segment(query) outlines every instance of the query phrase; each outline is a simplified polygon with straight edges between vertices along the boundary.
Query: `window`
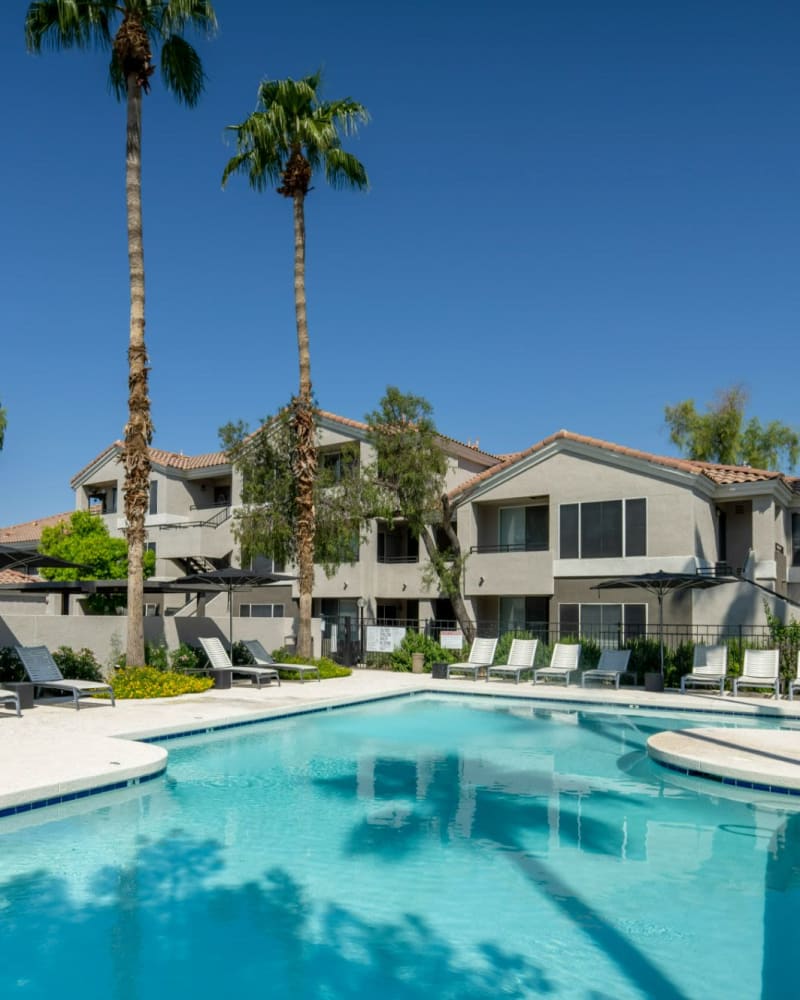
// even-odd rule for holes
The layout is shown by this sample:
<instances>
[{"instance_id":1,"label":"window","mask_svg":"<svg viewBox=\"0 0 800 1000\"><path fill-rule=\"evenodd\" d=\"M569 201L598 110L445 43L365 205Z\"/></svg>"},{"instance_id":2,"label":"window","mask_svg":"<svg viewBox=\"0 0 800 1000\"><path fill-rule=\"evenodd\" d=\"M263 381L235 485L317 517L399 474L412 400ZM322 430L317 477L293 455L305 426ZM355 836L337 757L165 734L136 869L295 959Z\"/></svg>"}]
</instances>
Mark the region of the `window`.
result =
<instances>
[{"instance_id":1,"label":"window","mask_svg":"<svg viewBox=\"0 0 800 1000\"><path fill-rule=\"evenodd\" d=\"M392 529L386 523L378 524L377 543L377 562L382 563L414 563L418 561L419 553L419 540L414 537L405 524L396 524Z\"/></svg>"},{"instance_id":2,"label":"window","mask_svg":"<svg viewBox=\"0 0 800 1000\"><path fill-rule=\"evenodd\" d=\"M241 604L239 610L239 617L262 618L275 618L284 617L284 604L254 604Z\"/></svg>"},{"instance_id":3,"label":"window","mask_svg":"<svg viewBox=\"0 0 800 1000\"><path fill-rule=\"evenodd\" d=\"M157 513L158 501L158 481L154 480L151 480L150 485L149 508L149 514L153 515Z\"/></svg>"},{"instance_id":4,"label":"window","mask_svg":"<svg viewBox=\"0 0 800 1000\"><path fill-rule=\"evenodd\" d=\"M548 598L544 596L515 596L499 597L499 634L510 631L528 630L537 626L547 625L548 619Z\"/></svg>"},{"instance_id":5,"label":"window","mask_svg":"<svg viewBox=\"0 0 800 1000\"><path fill-rule=\"evenodd\" d=\"M160 609L158 603L145 603L143 607L144 609L144 617L155 617L160 615Z\"/></svg>"},{"instance_id":6,"label":"window","mask_svg":"<svg viewBox=\"0 0 800 1000\"><path fill-rule=\"evenodd\" d=\"M646 555L646 499L636 499L568 504L560 505L560 558L605 558L641 556Z\"/></svg>"},{"instance_id":7,"label":"window","mask_svg":"<svg viewBox=\"0 0 800 1000\"><path fill-rule=\"evenodd\" d=\"M545 550L549 547L548 528L549 524L548 507L543 505L501 508L499 512L499 551L530 551Z\"/></svg>"},{"instance_id":8,"label":"window","mask_svg":"<svg viewBox=\"0 0 800 1000\"><path fill-rule=\"evenodd\" d=\"M323 475L323 482L328 483L339 482L350 475L358 465L358 451L354 446L339 450L319 452L318 463L320 471Z\"/></svg>"},{"instance_id":9,"label":"window","mask_svg":"<svg viewBox=\"0 0 800 1000\"><path fill-rule=\"evenodd\" d=\"M594 639L602 645L616 644L620 638L624 641L645 633L647 605L641 604L574 604L564 603L559 606L559 627L561 636L579 635Z\"/></svg>"},{"instance_id":10,"label":"window","mask_svg":"<svg viewBox=\"0 0 800 1000\"><path fill-rule=\"evenodd\" d=\"M796 566L800 565L800 513L792 513L791 517L792 549L792 558L791 565ZM725 558L721 551L720 553L721 558Z\"/></svg>"}]
</instances>

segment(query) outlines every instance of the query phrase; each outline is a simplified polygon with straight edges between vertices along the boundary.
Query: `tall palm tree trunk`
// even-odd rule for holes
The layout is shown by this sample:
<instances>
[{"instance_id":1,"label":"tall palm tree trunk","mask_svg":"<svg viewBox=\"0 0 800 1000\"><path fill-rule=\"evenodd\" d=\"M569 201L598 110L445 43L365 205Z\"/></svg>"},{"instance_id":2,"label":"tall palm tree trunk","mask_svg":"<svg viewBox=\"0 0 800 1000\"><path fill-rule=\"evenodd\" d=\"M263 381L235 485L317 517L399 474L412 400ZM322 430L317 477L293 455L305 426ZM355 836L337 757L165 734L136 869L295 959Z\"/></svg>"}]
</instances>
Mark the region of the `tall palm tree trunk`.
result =
<instances>
[{"instance_id":1,"label":"tall palm tree trunk","mask_svg":"<svg viewBox=\"0 0 800 1000\"><path fill-rule=\"evenodd\" d=\"M314 546L315 524L314 488L317 460L315 438L315 424L311 391L310 354L306 308L305 277L305 251L304 192L296 191L293 196L294 234L295 242L294 282L300 384L299 394L294 407L295 435L296 439L295 472L297 487L297 528L299 584L299 621L297 651L300 656L308 658L313 654L311 628L314 573Z\"/></svg>"},{"instance_id":2,"label":"tall palm tree trunk","mask_svg":"<svg viewBox=\"0 0 800 1000\"><path fill-rule=\"evenodd\" d=\"M125 466L125 484L124 491L128 549L128 590L127 613L128 617L126 663L130 666L143 665L145 661L143 615L143 560L145 537L144 523L149 503L150 464L148 447L152 438L152 428L148 390L148 361L145 343L145 292L141 190L141 133L142 89L136 74L129 74L127 82L126 196L130 291L129 378L129 412L125 432L124 462Z\"/></svg>"}]
</instances>

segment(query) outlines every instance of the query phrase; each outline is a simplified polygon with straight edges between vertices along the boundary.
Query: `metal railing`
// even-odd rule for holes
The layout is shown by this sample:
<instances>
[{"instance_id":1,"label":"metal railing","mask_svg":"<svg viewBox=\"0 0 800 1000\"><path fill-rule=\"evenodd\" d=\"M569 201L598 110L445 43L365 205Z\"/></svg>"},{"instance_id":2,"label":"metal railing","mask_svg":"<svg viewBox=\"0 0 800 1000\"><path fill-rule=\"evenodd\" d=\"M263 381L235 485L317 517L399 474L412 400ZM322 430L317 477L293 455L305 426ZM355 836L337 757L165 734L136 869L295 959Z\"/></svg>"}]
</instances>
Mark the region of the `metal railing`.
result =
<instances>
[{"instance_id":1,"label":"metal railing","mask_svg":"<svg viewBox=\"0 0 800 1000\"><path fill-rule=\"evenodd\" d=\"M470 554L492 554L514 552L539 552L548 550L549 545L546 543L540 545L531 543L507 543L503 544L481 544L470 546Z\"/></svg>"},{"instance_id":2,"label":"metal railing","mask_svg":"<svg viewBox=\"0 0 800 1000\"><path fill-rule=\"evenodd\" d=\"M231 515L231 508L228 506L224 506L216 513L206 520L202 520L174 522L149 526L148 530L155 528L162 530L184 529L198 527L207 527L215 529L219 527L229 519Z\"/></svg>"},{"instance_id":3,"label":"metal railing","mask_svg":"<svg viewBox=\"0 0 800 1000\"><path fill-rule=\"evenodd\" d=\"M523 626L504 627L496 620L481 619L471 622L476 636L481 637L537 638L539 642L537 664L547 662L553 645L557 642L579 642L583 645L582 666L593 666L603 649L631 649L631 672L641 679L644 672L660 670L661 648L663 643L665 673L667 685L677 685L680 676L691 668L694 645L727 645L729 652L729 673L739 674L746 649L781 648L781 672L784 677L796 677L800 638L776 638L768 625L758 626L716 624L669 624L660 629L655 625L601 629L593 628L581 631L552 622L530 621ZM367 629L371 626L384 626L421 634L438 643L443 631L459 631L458 621L438 619L378 619L353 617L326 619L326 628L322 638L322 655L351 666L369 661L372 666L390 663L390 653L376 655L367 650Z\"/></svg>"}]
</instances>

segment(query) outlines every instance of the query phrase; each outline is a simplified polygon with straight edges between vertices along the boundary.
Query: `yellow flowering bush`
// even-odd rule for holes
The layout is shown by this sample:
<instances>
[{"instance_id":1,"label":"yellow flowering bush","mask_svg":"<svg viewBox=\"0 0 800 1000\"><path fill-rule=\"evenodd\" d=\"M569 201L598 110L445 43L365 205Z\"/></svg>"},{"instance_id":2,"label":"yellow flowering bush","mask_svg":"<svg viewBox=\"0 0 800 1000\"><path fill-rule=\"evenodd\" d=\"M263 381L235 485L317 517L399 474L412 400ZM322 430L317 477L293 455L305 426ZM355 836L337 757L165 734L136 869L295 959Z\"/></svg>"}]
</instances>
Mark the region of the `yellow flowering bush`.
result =
<instances>
[{"instance_id":1,"label":"yellow flowering bush","mask_svg":"<svg viewBox=\"0 0 800 1000\"><path fill-rule=\"evenodd\" d=\"M188 693L197 693L205 691L213 686L213 678L193 676L143 666L120 669L115 671L111 681L115 696L119 699L136 699L170 697Z\"/></svg>"}]
</instances>

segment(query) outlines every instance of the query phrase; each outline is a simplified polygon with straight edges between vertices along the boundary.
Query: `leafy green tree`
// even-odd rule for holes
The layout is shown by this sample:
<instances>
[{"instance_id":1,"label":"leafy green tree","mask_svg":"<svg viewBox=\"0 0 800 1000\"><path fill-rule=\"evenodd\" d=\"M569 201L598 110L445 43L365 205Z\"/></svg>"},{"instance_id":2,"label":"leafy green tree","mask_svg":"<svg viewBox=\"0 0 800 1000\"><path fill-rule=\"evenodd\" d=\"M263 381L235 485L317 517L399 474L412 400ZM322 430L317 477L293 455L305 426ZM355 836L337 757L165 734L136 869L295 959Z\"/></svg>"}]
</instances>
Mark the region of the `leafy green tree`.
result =
<instances>
[{"instance_id":1,"label":"leafy green tree","mask_svg":"<svg viewBox=\"0 0 800 1000\"><path fill-rule=\"evenodd\" d=\"M144 664L143 597L144 520L148 509L150 469L148 449L153 432L148 391L148 361L145 343L145 295L141 189L141 142L142 94L148 92L153 71L153 48L160 45L160 61L163 83L184 105L195 106L204 87L204 75L199 56L182 34L188 26L213 33L217 19L209 0L35 0L28 7L24 28L28 50L39 54L44 48L110 48L110 83L118 99L125 97L127 109L126 144L126 196L130 292L129 371L129 412L124 445L125 483L124 490L129 550L127 664ZM114 34L111 26L119 19L119 26Z\"/></svg>"},{"instance_id":2,"label":"leafy green tree","mask_svg":"<svg viewBox=\"0 0 800 1000\"><path fill-rule=\"evenodd\" d=\"M316 440L305 288L305 201L315 174L323 173L326 181L335 188L363 189L369 186L364 166L352 155L341 148L341 134L354 133L359 123L369 120L365 107L349 99L323 103L318 96L322 77L319 72L301 79L265 80L259 86L257 108L244 122L228 127L236 134L237 152L224 169L222 180L223 187L232 173L245 173L257 192L274 185L278 194L292 201L294 224L294 281L296 326L299 362L299 393L290 406L294 428L293 473L296 479L294 522L297 533L295 545L299 575L298 655L311 657L311 616L314 573L315 530L314 484L317 468Z\"/></svg>"},{"instance_id":3,"label":"leafy green tree","mask_svg":"<svg viewBox=\"0 0 800 1000\"><path fill-rule=\"evenodd\" d=\"M782 458L789 470L795 467L800 457L800 436L788 426L778 421L772 421L763 426L756 416L745 422L744 414L748 396L744 388L737 385L720 392L703 414L698 412L692 399L682 401L674 406L665 406L665 420L670 430L670 439L688 458L728 465L746 465L758 469L779 470Z\"/></svg>"},{"instance_id":4,"label":"leafy green tree","mask_svg":"<svg viewBox=\"0 0 800 1000\"><path fill-rule=\"evenodd\" d=\"M376 451L375 473L380 501L378 515L390 521L397 517L404 519L413 535L423 541L429 562L425 578L429 584L436 583L449 599L466 641L472 641L474 628L462 596L462 579L466 555L462 553L454 513L451 508L445 486L447 460L432 415L432 407L424 398L402 393L395 387L389 386L377 409L367 415L368 439Z\"/></svg>"},{"instance_id":5,"label":"leafy green tree","mask_svg":"<svg viewBox=\"0 0 800 1000\"><path fill-rule=\"evenodd\" d=\"M6 412L4 408L0 405L0 450L2 450L4 443L4 439L5 431L7 424Z\"/></svg>"},{"instance_id":6,"label":"leafy green tree","mask_svg":"<svg viewBox=\"0 0 800 1000\"><path fill-rule=\"evenodd\" d=\"M71 580L122 580L128 577L129 570L128 545L124 539L112 537L103 521L91 512L78 510L72 513L69 519L43 529L39 549L43 553L81 564L87 568L42 568L39 573L47 579L64 581ZM124 600L103 595L91 595L87 602L89 609L97 613L110 613L118 606L124 606ZM155 554L151 551L146 551L142 563L145 577L152 576L155 570Z\"/></svg>"},{"instance_id":7,"label":"leafy green tree","mask_svg":"<svg viewBox=\"0 0 800 1000\"><path fill-rule=\"evenodd\" d=\"M269 556L279 566L298 562L298 480L294 473L297 446L297 427L287 406L276 417L266 420L258 430L251 434L243 423L232 423L220 429L220 441L231 462L242 477L241 505L233 512L233 530L245 562L259 555ZM353 444L343 448L343 460L336 476L331 469L318 468L314 480L314 503L315 513L314 560L331 576L341 564L356 562L359 544L368 531L367 514L376 504L371 481L360 475L357 446Z\"/></svg>"}]
</instances>

